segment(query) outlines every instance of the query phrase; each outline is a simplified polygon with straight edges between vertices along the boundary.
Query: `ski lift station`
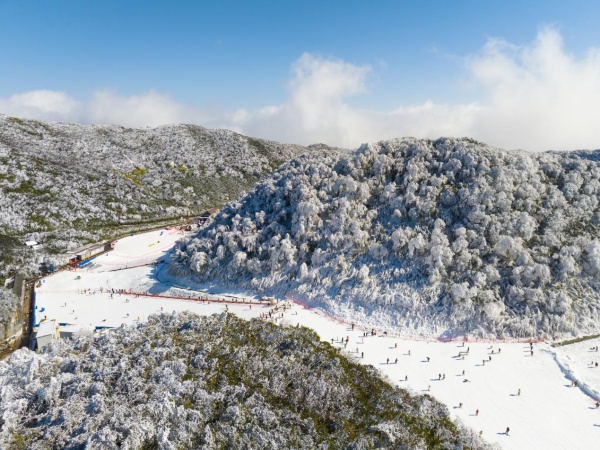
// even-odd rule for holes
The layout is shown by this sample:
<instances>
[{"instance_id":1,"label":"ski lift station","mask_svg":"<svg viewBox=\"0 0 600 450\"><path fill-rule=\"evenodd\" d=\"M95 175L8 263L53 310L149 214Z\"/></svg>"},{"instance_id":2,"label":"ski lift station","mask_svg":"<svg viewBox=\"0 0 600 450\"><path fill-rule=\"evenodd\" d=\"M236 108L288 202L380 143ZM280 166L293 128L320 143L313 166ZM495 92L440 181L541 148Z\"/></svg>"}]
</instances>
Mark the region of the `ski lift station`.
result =
<instances>
[{"instance_id":1,"label":"ski lift station","mask_svg":"<svg viewBox=\"0 0 600 450\"><path fill-rule=\"evenodd\" d=\"M113 249L113 241L109 241L101 244L96 244L90 245L80 248L76 250L71 254L75 255L69 259L69 264L73 266L83 267L92 259L97 256L101 254L109 251Z\"/></svg>"}]
</instances>

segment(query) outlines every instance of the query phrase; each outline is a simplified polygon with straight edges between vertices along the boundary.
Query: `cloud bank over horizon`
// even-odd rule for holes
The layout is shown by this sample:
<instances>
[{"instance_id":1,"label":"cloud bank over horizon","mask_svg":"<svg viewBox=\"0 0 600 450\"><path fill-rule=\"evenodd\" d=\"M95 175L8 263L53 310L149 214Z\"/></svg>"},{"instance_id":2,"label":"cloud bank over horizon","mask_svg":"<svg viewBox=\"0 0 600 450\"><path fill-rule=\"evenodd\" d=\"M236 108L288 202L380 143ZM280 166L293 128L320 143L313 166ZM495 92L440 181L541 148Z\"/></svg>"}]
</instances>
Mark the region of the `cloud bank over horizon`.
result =
<instances>
[{"instance_id":1,"label":"cloud bank over horizon","mask_svg":"<svg viewBox=\"0 0 600 450\"><path fill-rule=\"evenodd\" d=\"M479 52L462 58L467 84L481 92L479 101L449 104L427 99L421 103L400 105L389 112L355 107L349 102L352 97L369 94L368 82L374 68L352 64L341 60L304 53L292 64L287 97L283 103L255 109L239 109L225 113L180 103L154 90L126 97L107 90L96 91L85 101L76 99L66 92L39 90L20 93L0 99L0 113L35 119L87 123L113 123L130 127L152 127L172 123L192 123L213 128L228 128L247 135L305 145L319 142L353 149L362 143L398 137L437 138L441 136L470 137L501 148L535 150L600 149L600 130L596 124L600 109L600 48L589 48L584 56L578 58L565 51L560 33L553 28L542 28L533 42L522 47L498 39L490 39Z\"/></svg>"}]
</instances>

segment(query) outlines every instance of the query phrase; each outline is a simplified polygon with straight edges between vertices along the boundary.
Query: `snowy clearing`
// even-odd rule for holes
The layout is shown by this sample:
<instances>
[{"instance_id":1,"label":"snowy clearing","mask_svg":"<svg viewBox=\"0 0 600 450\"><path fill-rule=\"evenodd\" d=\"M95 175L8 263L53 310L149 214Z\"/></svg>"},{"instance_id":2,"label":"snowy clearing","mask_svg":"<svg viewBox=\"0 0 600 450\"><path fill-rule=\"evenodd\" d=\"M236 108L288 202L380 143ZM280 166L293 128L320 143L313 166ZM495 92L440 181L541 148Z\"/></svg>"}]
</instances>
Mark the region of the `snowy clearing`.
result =
<instances>
[{"instance_id":1,"label":"snowy clearing","mask_svg":"<svg viewBox=\"0 0 600 450\"><path fill-rule=\"evenodd\" d=\"M340 347L348 340L345 350L349 356L376 367L393 383L420 393L429 393L448 406L452 415L477 431L482 431L484 439L509 449L575 449L594 448L600 438L600 409L595 408L595 402L600 400L600 368L594 365L600 361L600 353L591 349L600 345L598 338L554 349L547 343L534 343L532 356L530 343L461 341L441 342L433 338L417 340L376 333L372 335L372 330L338 321L317 310L290 303L291 307L286 309L260 304L257 298L218 289L210 284L194 290L170 286L161 273L165 264L150 264L163 259L181 235L177 230L161 230L121 239L110 253L97 257L87 268L60 272L46 278L36 290L36 320L57 319L63 330L94 329L98 327L115 327L145 319L153 313L188 310L201 314L210 314L227 310L243 318L251 318L271 315L271 320L290 325L300 324L314 329L322 339ZM228 302L190 300L168 297L204 297ZM117 290L150 293L146 295L116 293Z\"/></svg>"}]
</instances>

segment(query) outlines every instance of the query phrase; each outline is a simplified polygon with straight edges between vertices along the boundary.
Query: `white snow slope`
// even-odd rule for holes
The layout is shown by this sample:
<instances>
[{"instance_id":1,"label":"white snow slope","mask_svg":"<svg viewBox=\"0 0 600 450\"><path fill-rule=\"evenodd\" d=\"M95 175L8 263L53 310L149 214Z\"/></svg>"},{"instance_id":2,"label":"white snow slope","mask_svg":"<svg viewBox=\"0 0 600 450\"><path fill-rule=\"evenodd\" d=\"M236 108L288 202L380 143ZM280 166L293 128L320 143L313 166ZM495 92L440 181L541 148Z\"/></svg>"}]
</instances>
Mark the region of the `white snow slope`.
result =
<instances>
[{"instance_id":1,"label":"white snow slope","mask_svg":"<svg viewBox=\"0 0 600 450\"><path fill-rule=\"evenodd\" d=\"M345 351L349 356L376 367L392 383L417 392L426 391L448 406L452 415L482 434L485 439L507 449L596 449L600 438L600 409L596 409L595 402L600 399L600 370L594 363L600 361L600 353L590 349L600 344L599 338L555 349L547 343L534 343L532 356L529 343L468 341L463 344L462 339L443 342L433 337L419 339L376 331L376 336L371 334L372 329L346 323L328 316L319 310L292 303L292 307L283 313L274 313L271 319L279 323L300 324L314 329L324 340L342 346L341 339L350 338ZM172 287L162 272L163 265L143 265L162 259L181 236L176 230L163 230L125 238L118 242L113 252L98 257L90 267L72 272L60 272L46 278L36 292L37 320L47 318L70 324L60 328L74 330L133 323L157 312L189 310L202 314L221 312L225 309L243 318L260 317L272 310L271 306L259 304L256 298L206 285L194 288ZM166 296L205 297L230 300L227 302L207 302L170 298ZM113 289L151 293L162 297L110 294ZM469 353L462 359L457 356L468 349ZM573 379L578 381L578 387L571 386Z\"/></svg>"}]
</instances>

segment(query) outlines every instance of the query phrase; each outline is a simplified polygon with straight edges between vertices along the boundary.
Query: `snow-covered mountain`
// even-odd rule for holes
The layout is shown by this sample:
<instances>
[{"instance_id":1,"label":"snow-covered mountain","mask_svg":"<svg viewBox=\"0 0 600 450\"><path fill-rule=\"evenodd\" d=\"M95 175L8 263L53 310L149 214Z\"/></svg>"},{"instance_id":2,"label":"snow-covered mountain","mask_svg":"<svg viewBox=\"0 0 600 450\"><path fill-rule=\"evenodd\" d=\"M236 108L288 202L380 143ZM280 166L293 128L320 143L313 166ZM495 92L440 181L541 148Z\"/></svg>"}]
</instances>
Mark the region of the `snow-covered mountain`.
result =
<instances>
[{"instance_id":1,"label":"snow-covered mountain","mask_svg":"<svg viewBox=\"0 0 600 450\"><path fill-rule=\"evenodd\" d=\"M8 265L20 258L10 252L21 244L13 238L31 239L44 243L46 251L60 252L113 234L148 228L165 221L196 214L234 199L284 162L309 149L303 147L250 138L225 130L211 130L191 125L164 126L153 129L130 129L112 125L85 126L76 124L52 123L8 117L0 114L0 239L3 249L0 262Z\"/></svg>"},{"instance_id":2,"label":"snow-covered mountain","mask_svg":"<svg viewBox=\"0 0 600 450\"><path fill-rule=\"evenodd\" d=\"M224 207L197 235L180 244L171 264L171 273L201 281L213 280L258 291L292 295L320 303L340 316L369 320L375 317L381 326L418 328L435 326L437 331L481 332L516 336L576 334L600 329L600 152L532 153L502 151L468 139L415 140L397 139L363 146L354 152L304 155L286 164L241 199Z\"/></svg>"},{"instance_id":3,"label":"snow-covered mountain","mask_svg":"<svg viewBox=\"0 0 600 450\"><path fill-rule=\"evenodd\" d=\"M134 327L123 327L102 335L81 335L73 340L59 341L46 353L39 355L23 349L13 354L8 362L0 362L0 447L8 448L46 449L51 448L124 449L212 449L223 448L258 449L326 449L406 448L473 449L489 448L471 430L451 421L448 409L428 395L416 395L392 386L383 380L373 367L352 362L309 329L278 326L258 320L246 321L226 313L204 318L191 313L151 316L148 322Z\"/></svg>"}]
</instances>

